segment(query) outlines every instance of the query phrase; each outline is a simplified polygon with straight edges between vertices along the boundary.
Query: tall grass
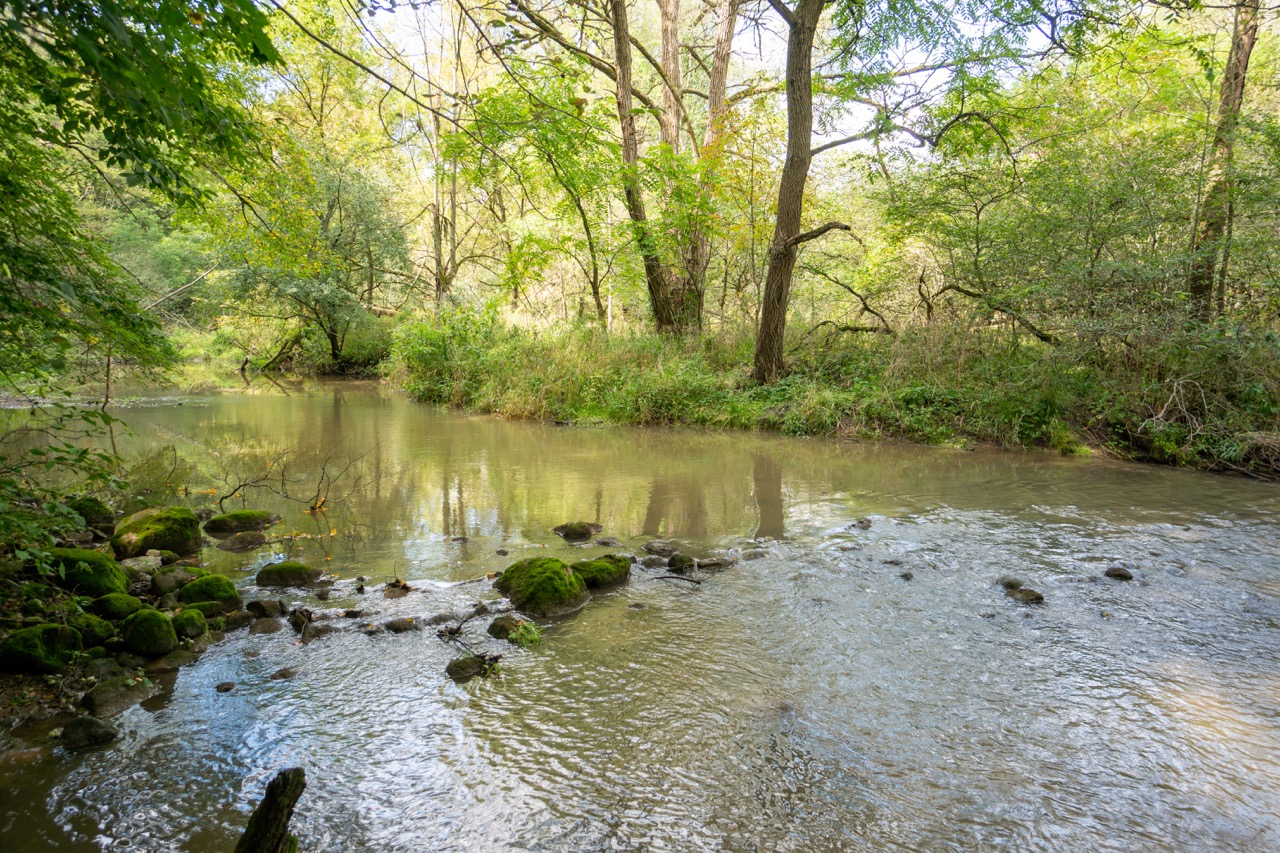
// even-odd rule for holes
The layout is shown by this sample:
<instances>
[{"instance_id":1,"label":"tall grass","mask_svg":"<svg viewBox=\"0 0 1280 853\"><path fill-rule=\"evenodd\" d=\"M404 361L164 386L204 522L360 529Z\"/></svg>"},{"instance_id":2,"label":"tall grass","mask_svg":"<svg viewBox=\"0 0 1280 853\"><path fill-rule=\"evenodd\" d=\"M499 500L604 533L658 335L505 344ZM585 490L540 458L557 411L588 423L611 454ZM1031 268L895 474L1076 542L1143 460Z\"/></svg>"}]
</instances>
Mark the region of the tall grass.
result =
<instances>
[{"instance_id":1,"label":"tall grass","mask_svg":"<svg viewBox=\"0 0 1280 853\"><path fill-rule=\"evenodd\" d=\"M1280 348L1272 335L1177 327L1109 348L1096 340L1050 347L1007 330L977 330L945 325L912 328L894 337L797 338L791 344L788 375L776 384L761 387L751 381L752 338L747 330L686 339L639 333L607 333L590 325L545 332L505 326L493 313L453 312L401 328L392 347L396 377L416 399L511 417L581 423L682 424L720 428L769 429L794 434L886 438L938 444L993 443L1009 448L1048 447L1065 453L1086 452L1090 446L1121 456L1213 468L1276 474L1280 453Z\"/></svg>"}]
</instances>

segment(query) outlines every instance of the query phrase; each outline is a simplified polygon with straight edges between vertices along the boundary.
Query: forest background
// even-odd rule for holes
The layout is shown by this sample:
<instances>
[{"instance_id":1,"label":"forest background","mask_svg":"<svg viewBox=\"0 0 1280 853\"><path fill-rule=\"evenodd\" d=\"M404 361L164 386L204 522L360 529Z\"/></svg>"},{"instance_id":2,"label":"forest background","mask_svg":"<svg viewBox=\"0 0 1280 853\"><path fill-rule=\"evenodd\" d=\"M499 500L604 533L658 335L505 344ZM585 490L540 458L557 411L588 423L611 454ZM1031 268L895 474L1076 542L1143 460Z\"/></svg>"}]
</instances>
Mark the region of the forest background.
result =
<instances>
[{"instance_id":1,"label":"forest background","mask_svg":"<svg viewBox=\"0 0 1280 853\"><path fill-rule=\"evenodd\" d=\"M0 0L0 364L9 400L46 403L62 392L110 399L113 382L195 360L229 370L387 376L418 399L510 416L582 423L692 424L964 445L976 441L1113 455L1273 477L1280 469L1277 253L1280 248L1280 93L1273 9L1258 3L1131 3L1108 0L840 0L610 0L201 2ZM72 438L41 455L5 455L0 512L58 502L38 485L37 468L77 466L106 485L114 475L72 435L110 420L104 410L46 408L49 425ZM27 518L6 537L31 533Z\"/></svg>"}]
</instances>

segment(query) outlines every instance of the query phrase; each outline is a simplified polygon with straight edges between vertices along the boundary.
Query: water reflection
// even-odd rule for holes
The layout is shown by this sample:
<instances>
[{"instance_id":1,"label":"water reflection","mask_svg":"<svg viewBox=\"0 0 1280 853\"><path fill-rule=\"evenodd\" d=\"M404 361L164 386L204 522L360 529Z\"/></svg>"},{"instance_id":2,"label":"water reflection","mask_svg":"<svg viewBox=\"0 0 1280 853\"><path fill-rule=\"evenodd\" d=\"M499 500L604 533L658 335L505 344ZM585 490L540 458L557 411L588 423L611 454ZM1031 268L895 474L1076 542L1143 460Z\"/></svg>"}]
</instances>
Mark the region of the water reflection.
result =
<instances>
[{"instance_id":1,"label":"water reflection","mask_svg":"<svg viewBox=\"0 0 1280 853\"><path fill-rule=\"evenodd\" d=\"M467 641L505 654L503 677L458 687L440 674L454 650L428 632L368 637L350 630L303 647L289 634L234 637L181 674L166 705L125 715L126 741L103 752L55 758L20 778L0 774L10 813L31 813L39 833L25 837L13 816L0 829L8 850L50 849L61 832L69 845L203 851L228 849L264 782L280 765L304 763L312 779L297 819L307 850L645 849L840 850L1276 849L1280 793L1276 732L1280 694L1272 663L1280 652L1280 566L1275 555L1277 495L1267 486L1176 471L1075 460L660 430L571 429L442 413L412 404L377 386L348 384L272 396L191 398L129 409L128 453L170 444L193 465L191 503L237 455L269 460L289 450L288 476L310 486L328 463L360 460L361 489L340 478L319 513L264 488L248 501L287 516L278 530L310 536L279 544L344 576L409 577L420 591L392 602L340 583L329 603L291 594L310 606L374 608L377 620L449 611L491 594L484 583L450 586L534 553L574 559L608 549L569 546L549 531L564 520L595 520L633 552L650 536L681 538L703 551L770 539L767 557L709 577L701 587L660 582L639 568L629 585L599 594L578 617L546 626L544 646L531 652L497 644L475 623ZM1023 608L1002 597L994 577L1014 572L1047 595L1045 608ZM206 552L216 567L244 578L262 558ZM1117 558L1135 562L1139 580L1125 585L1096 577ZM283 665L301 670L293 681L268 678ZM239 684L230 695L213 691L222 680ZM848 525L870 516L869 531Z\"/></svg>"}]
</instances>

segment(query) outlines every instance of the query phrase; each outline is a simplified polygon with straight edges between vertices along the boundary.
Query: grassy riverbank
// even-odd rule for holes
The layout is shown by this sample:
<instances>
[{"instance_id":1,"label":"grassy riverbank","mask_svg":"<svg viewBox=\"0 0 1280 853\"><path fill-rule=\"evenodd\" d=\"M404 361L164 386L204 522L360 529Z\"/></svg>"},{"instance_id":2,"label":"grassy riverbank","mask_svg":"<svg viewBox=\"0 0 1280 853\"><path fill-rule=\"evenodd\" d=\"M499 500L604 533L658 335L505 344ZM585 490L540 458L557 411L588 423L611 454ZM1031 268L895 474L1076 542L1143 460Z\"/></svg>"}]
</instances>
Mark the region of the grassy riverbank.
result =
<instances>
[{"instance_id":1,"label":"grassy riverbank","mask_svg":"<svg viewBox=\"0 0 1280 853\"><path fill-rule=\"evenodd\" d=\"M915 328L898 335L842 336L824 345L810 337L790 355L790 374L776 385L758 386L750 380L752 340L748 333L710 335L683 341L650 334L612 334L587 326L556 332L510 328L491 316L459 313L401 328L394 347L395 377L415 399L512 417L584 423L673 424L782 431L791 434L903 440L936 444L994 443L1007 448L1047 447L1065 453L1100 451L1126 458L1274 476L1280 473L1280 347L1274 337L1217 329L1163 329L1111 346L1099 340L1050 346L1005 330L974 331L944 326Z\"/></svg>"}]
</instances>

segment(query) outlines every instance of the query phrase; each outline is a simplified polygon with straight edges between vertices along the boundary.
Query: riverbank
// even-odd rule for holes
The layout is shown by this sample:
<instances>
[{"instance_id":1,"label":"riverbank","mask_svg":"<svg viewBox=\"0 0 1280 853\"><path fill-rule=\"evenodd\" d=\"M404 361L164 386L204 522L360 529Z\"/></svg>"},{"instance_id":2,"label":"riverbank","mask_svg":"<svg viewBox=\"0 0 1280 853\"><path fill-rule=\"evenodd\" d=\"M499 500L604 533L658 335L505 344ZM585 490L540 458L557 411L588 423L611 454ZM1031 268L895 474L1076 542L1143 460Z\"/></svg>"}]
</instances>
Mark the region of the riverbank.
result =
<instances>
[{"instance_id":1,"label":"riverbank","mask_svg":"<svg viewBox=\"0 0 1280 853\"><path fill-rule=\"evenodd\" d=\"M747 334L718 334L685 341L649 334L607 334L592 326L558 332L515 329L486 314L456 313L401 328L393 348L394 378L413 399L514 418L585 424L685 425L958 446L988 442L1008 449L1047 448L1066 454L1102 453L1124 459L1242 473L1267 479L1280 478L1280 350L1274 337L1214 329L1174 330L1109 347L1103 340L1051 346L1004 330L973 331L944 326L916 328L898 335L848 335L791 349L788 376L771 386L751 382L752 338Z\"/></svg>"}]
</instances>

